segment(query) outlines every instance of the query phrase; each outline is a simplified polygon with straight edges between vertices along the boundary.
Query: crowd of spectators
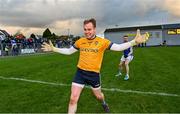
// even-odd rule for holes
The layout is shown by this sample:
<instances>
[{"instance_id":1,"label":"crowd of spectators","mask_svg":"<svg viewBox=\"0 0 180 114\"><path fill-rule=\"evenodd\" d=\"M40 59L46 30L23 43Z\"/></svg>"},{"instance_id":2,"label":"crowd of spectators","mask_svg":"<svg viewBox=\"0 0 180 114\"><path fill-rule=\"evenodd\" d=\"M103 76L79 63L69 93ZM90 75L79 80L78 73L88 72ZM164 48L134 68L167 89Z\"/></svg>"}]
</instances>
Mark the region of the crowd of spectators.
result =
<instances>
[{"instance_id":1,"label":"crowd of spectators","mask_svg":"<svg viewBox=\"0 0 180 114\"><path fill-rule=\"evenodd\" d=\"M7 56L10 55L14 56L17 55L21 54L21 49L33 49L37 50L40 49L41 45L43 41L42 39L35 39L31 38L27 39L19 39L11 37L0 41L0 45L1 55Z\"/></svg>"},{"instance_id":2,"label":"crowd of spectators","mask_svg":"<svg viewBox=\"0 0 180 114\"><path fill-rule=\"evenodd\" d=\"M43 42L47 42L48 40L45 38L31 38L25 39L27 38L19 39L12 37L10 37L0 41L0 48L1 52L0 56L16 56L20 54L22 54L22 50L24 49L28 50L32 50L33 49L35 51L30 51L35 53L42 52L41 47L41 46ZM68 40L63 40L57 39L53 41L53 42L55 46L60 48L65 47L70 47L71 44L72 46L72 42Z\"/></svg>"}]
</instances>

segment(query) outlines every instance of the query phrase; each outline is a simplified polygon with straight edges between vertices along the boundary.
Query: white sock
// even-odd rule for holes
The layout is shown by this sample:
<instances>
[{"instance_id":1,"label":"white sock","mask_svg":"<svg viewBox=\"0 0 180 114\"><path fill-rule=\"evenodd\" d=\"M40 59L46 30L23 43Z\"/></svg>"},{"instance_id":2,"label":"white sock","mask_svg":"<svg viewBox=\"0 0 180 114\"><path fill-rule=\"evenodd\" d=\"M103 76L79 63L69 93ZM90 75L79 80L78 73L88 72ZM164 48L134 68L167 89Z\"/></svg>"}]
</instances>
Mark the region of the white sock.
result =
<instances>
[{"instance_id":1,"label":"white sock","mask_svg":"<svg viewBox=\"0 0 180 114\"><path fill-rule=\"evenodd\" d=\"M121 74L121 71L119 69L119 74Z\"/></svg>"}]
</instances>

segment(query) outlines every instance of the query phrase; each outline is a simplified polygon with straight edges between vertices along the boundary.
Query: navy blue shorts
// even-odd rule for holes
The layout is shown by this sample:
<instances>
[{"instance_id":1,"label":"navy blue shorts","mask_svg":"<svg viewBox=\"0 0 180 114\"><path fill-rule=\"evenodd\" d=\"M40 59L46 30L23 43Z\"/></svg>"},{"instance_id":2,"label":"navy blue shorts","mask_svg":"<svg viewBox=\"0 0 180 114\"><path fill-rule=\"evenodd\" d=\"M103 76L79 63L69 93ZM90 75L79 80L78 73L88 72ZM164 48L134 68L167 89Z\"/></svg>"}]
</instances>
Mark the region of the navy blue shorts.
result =
<instances>
[{"instance_id":1,"label":"navy blue shorts","mask_svg":"<svg viewBox=\"0 0 180 114\"><path fill-rule=\"evenodd\" d=\"M73 81L75 83L83 85L89 85L93 88L97 88L100 87L100 74L95 72L90 71L86 71L78 68L74 78Z\"/></svg>"}]
</instances>

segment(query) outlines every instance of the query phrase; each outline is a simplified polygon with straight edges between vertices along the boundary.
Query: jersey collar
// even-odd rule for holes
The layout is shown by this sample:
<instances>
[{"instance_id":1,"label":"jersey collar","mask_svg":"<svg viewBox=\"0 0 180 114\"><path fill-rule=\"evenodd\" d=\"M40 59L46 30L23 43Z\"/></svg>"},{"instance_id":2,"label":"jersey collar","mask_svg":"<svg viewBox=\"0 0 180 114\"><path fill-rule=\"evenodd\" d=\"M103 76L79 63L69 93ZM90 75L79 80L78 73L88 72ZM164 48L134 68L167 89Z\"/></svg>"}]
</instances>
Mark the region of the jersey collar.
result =
<instances>
[{"instance_id":1,"label":"jersey collar","mask_svg":"<svg viewBox=\"0 0 180 114\"><path fill-rule=\"evenodd\" d=\"M93 38L88 38L90 39L86 38L89 40L93 40L97 37L96 36L95 34Z\"/></svg>"}]
</instances>

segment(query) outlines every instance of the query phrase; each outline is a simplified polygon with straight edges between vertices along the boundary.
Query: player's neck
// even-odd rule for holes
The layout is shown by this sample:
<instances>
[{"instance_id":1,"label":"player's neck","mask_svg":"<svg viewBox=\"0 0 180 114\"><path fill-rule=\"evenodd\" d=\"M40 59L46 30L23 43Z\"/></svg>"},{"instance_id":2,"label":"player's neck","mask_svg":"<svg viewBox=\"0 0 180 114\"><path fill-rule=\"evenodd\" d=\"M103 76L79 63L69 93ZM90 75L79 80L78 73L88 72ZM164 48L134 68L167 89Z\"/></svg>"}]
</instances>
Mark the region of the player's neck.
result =
<instances>
[{"instance_id":1,"label":"player's neck","mask_svg":"<svg viewBox=\"0 0 180 114\"><path fill-rule=\"evenodd\" d=\"M96 38L96 35L92 36L94 37L88 38L86 39L91 40L92 40Z\"/></svg>"}]
</instances>

